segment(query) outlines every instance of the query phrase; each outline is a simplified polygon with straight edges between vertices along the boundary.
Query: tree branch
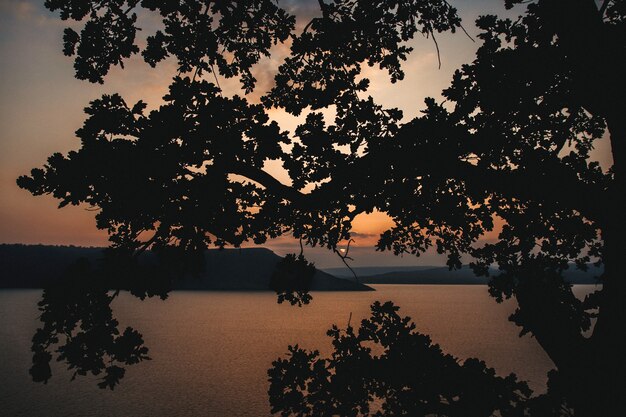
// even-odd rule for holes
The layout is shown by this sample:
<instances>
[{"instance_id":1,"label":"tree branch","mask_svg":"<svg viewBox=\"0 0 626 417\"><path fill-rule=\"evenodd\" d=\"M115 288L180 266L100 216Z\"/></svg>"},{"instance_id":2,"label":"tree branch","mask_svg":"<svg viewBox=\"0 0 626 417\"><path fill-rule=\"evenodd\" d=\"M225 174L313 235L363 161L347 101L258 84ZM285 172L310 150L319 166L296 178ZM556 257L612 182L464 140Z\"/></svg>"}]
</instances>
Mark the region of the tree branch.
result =
<instances>
[{"instance_id":1,"label":"tree branch","mask_svg":"<svg viewBox=\"0 0 626 417\"><path fill-rule=\"evenodd\" d=\"M303 203L307 198L308 194L304 194L292 187L285 185L269 174L261 169L249 166L242 163L234 164L227 170L232 174L240 175L258 183L263 186L269 191L278 196L295 203Z\"/></svg>"},{"instance_id":2,"label":"tree branch","mask_svg":"<svg viewBox=\"0 0 626 417\"><path fill-rule=\"evenodd\" d=\"M346 252L343 254L335 248L333 248L333 251L339 256L346 267L350 270L354 277L356 282L360 284L360 282L357 275L347 262L346 259L353 260L349 255L350 244L355 241L353 240L355 239L350 239L347 245Z\"/></svg>"},{"instance_id":3,"label":"tree branch","mask_svg":"<svg viewBox=\"0 0 626 417\"><path fill-rule=\"evenodd\" d=\"M606 9L611 2L613 0L605 0L601 6L599 10L599 11L600 16L603 16L606 10Z\"/></svg>"}]
</instances>

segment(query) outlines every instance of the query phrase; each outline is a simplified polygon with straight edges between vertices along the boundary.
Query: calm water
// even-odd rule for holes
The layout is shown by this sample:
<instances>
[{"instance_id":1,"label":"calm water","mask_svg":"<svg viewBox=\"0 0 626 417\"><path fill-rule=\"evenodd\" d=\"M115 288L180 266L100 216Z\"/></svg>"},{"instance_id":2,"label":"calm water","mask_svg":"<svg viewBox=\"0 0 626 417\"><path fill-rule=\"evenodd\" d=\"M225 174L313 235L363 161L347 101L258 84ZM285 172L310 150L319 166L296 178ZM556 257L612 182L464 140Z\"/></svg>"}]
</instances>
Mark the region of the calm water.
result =
<instances>
[{"instance_id":1,"label":"calm water","mask_svg":"<svg viewBox=\"0 0 626 417\"><path fill-rule=\"evenodd\" d=\"M314 293L313 304L300 308L277 304L274 294L254 292L175 292L167 301L155 300L140 301L124 294L115 303L115 312L122 326L131 325L143 334L153 360L129 367L120 387L113 392L97 389L95 378L84 377L70 383L70 373L58 367L53 369L53 377L47 385L32 383L28 374L30 363L30 340L38 324L36 305L41 291L0 291L0 415L14 416L269 416L266 372L272 361L285 353L289 343L329 353L331 346L325 331L334 323L344 327L351 312L353 325L369 315L369 306L374 300L393 301L401 307L400 314L411 316L419 331L429 334L444 350L461 358L479 357L503 375L512 372L529 381L532 388L538 391L545 390L546 373L553 365L532 337L518 338L518 329L506 319L515 307L513 303L498 304L489 297L485 286L410 286L376 285L377 292ZM579 287L576 292L583 293L590 291L589 287Z\"/></svg>"}]
</instances>

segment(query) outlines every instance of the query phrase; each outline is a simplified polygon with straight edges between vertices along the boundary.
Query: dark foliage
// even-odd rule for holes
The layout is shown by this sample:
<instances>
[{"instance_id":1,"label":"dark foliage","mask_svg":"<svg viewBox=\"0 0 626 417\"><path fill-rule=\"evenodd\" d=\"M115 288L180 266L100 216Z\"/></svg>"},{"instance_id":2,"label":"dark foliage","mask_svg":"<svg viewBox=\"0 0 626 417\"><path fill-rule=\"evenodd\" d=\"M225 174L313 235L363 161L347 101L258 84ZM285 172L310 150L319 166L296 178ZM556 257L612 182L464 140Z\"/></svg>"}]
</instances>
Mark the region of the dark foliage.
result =
<instances>
[{"instance_id":1,"label":"dark foliage","mask_svg":"<svg viewBox=\"0 0 626 417\"><path fill-rule=\"evenodd\" d=\"M394 226L381 235L377 249L418 255L432 247L448 257L449 268L461 268L462 256L470 256L475 273L490 276L490 291L497 300L515 296L519 307L511 319L536 338L557 366L549 381L579 416L610 415L626 408L624 401L626 297L621 258L626 250L626 186L626 101L626 20L623 0L566 0L505 1L507 8L522 2L526 7L517 21L486 15L477 19L481 44L474 61L461 67L444 93L446 104L428 98L423 114L403 124L400 110L383 108L367 95L368 80L360 76L362 64L375 65L389 72L392 82L403 78L401 65L410 51L405 42L418 33L429 36L459 28L457 12L444 1L318 1L321 13L295 34L293 17L269 0L248 2L94 1L48 0L45 4L65 18L84 21L82 33L66 30L64 52L74 56L78 78L101 82L111 66L138 52L136 9L159 14L165 29L150 36L142 55L153 66L169 55L176 58L179 70L160 108L145 115L142 101L130 106L118 95L102 96L87 108L88 119L78 133L80 150L51 156L44 167L18 179L18 184L35 194L53 194L63 205L87 203L97 208L98 227L109 231L112 247L130 255L173 246L192 253L211 245L238 245L289 234L309 245L323 245L332 250L349 237L354 217L377 209L393 218ZM255 88L253 66L277 42L290 41L290 54L279 68L273 88L255 106L239 96L228 97L205 75L238 77L246 93ZM590 261L604 267L601 289L581 303L562 276L571 263L583 270ZM266 114L273 105L305 118L292 134L282 131ZM610 142L614 165L605 171L589 155L602 135ZM280 162L289 174L288 186L263 170L268 161ZM497 239L485 244L482 238L499 224ZM334 108L334 119L316 110ZM592 335L585 335L595 317Z\"/></svg>"},{"instance_id":2,"label":"dark foliage","mask_svg":"<svg viewBox=\"0 0 626 417\"><path fill-rule=\"evenodd\" d=\"M392 138L402 113L394 109L384 110L370 98L360 99L357 94L369 81L356 81L363 60L389 70L394 79L401 78L400 64L411 50L403 44L418 32L428 35L460 26L455 11L445 1L377 2L339 2L321 5L322 17L313 19L298 36L292 33L294 18L268 0L245 3L191 1L183 4L148 0L113 3L56 1L46 3L51 10L60 10L62 19L85 19L84 35L66 35L66 52L76 52L77 77L101 81L110 66L123 62L124 54L115 54L116 47L99 48L87 42L95 31L102 42L120 43L117 29L96 22L109 19L136 31L134 9L159 12L166 30L149 37L144 56L153 65L169 54L177 57L181 74L194 73L174 78L163 107L144 115L145 103L128 104L119 95L108 95L93 101L85 111L89 117L77 133L83 147L67 155L54 154L44 169L37 169L19 179L18 184L36 194L50 193L61 200L60 205L86 203L98 208L97 227L109 230L113 245L133 249L174 244L192 251L210 244L237 246L248 239L258 243L288 232L312 245L320 244L334 249L340 241L349 237L350 221L361 211L371 211L376 205L366 194L356 210L350 210L344 197L353 198L353 190L343 196L346 185L341 180L354 181L359 154L372 143ZM197 77L208 71L227 77L238 76L247 90L252 89L250 70L260 57L267 54L272 43L285 41L290 36L292 55L278 71L276 85L263 100L265 106L251 105L241 97L224 98L219 86ZM332 104L337 106L336 124L328 126L319 113L312 113L295 132L296 142L267 117L266 109L274 104L298 114L304 107L320 108ZM293 187L285 186L262 169L267 160L281 161L291 176ZM315 192L306 194L301 189L332 178L339 180L315 187ZM140 242L147 232L155 232L151 240ZM332 80L333 86L318 85L319 80ZM349 146L348 156L335 146ZM108 169L111 159L118 162L115 170ZM320 93L326 97L318 104L314 103ZM347 50L342 39L351 39ZM85 68L85 61L96 63ZM289 154L285 146L294 146ZM233 179L233 174L246 180Z\"/></svg>"},{"instance_id":3,"label":"dark foliage","mask_svg":"<svg viewBox=\"0 0 626 417\"><path fill-rule=\"evenodd\" d=\"M255 80L249 69L263 56L267 56L272 45L286 40L293 29L295 20L270 0L259 0L248 2L227 1L209 2L198 0L175 2L167 0L117 0L104 2L98 1L46 0L45 6L52 11L60 11L60 18L86 22L80 34L69 28L65 29L63 53L75 57L76 78L102 83L111 66L119 65L123 67L124 59L140 52L135 36L138 29L136 8L140 7L157 13L162 20L164 31L159 30L147 38L147 45L141 52L146 62L153 66L170 55L176 57L180 72L196 71L197 73L217 71L225 77L240 76L244 88L249 91L254 88ZM232 54L232 59L227 59L225 54Z\"/></svg>"},{"instance_id":4,"label":"dark foliage","mask_svg":"<svg viewBox=\"0 0 626 417\"><path fill-rule=\"evenodd\" d=\"M517 380L514 374L504 377L498 376L479 359L461 360L443 352L428 336L415 331L415 326L408 317L398 316L398 307L389 302L383 304L376 302L371 306L372 316L362 321L357 331L349 325L344 331L334 325L328 332L334 349L329 358L321 358L318 351L309 351L291 345L286 358L276 360L268 372L270 384L269 394L272 412L285 416L297 415L318 416L407 416L489 416L498 415L503 417L533 415L541 416L560 415L553 410L560 411L560 401L556 402L550 393L530 399L531 391L525 382Z\"/></svg>"},{"instance_id":5,"label":"dark foliage","mask_svg":"<svg viewBox=\"0 0 626 417\"><path fill-rule=\"evenodd\" d=\"M278 304L287 301L292 305L302 306L304 304L309 304L312 298L309 292L315 269L314 264L307 261L302 254L297 256L294 254L287 254L277 265L270 281L270 288L278 293Z\"/></svg>"},{"instance_id":6,"label":"dark foliage","mask_svg":"<svg viewBox=\"0 0 626 417\"><path fill-rule=\"evenodd\" d=\"M131 365L150 359L141 334L129 327L121 331L118 321L113 317L111 305L117 294L109 290L109 281L101 274L94 271L87 260L81 259L72 266L58 284L45 289L42 299L39 303L40 317L43 327L37 330L32 340L33 362L30 373L34 381L47 383L52 375L50 365L53 349L57 355L57 361L63 361L73 373L72 379L79 375L91 374L100 377L99 387L113 390L125 373L124 365Z\"/></svg>"}]
</instances>

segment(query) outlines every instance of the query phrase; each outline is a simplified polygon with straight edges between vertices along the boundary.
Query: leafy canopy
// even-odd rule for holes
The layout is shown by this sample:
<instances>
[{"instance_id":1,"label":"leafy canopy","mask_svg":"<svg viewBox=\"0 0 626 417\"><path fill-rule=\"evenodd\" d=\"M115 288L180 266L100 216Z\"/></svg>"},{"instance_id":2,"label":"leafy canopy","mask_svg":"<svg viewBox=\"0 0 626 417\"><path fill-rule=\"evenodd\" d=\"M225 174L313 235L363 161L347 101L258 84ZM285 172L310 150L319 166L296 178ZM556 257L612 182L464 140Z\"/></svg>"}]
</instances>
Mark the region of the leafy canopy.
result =
<instances>
[{"instance_id":1,"label":"leafy canopy","mask_svg":"<svg viewBox=\"0 0 626 417\"><path fill-rule=\"evenodd\" d=\"M75 57L76 78L101 83L112 65L122 65L125 59L140 52L153 67L168 56L175 59L180 73L173 80L162 106L146 114L144 102L129 104L119 95L107 95L90 103L85 124L77 133L82 145L78 151L51 156L43 169L35 169L17 183L35 194L50 193L61 200L60 205L86 203L97 208L97 227L108 230L113 245L131 250L174 244L193 251L211 244L237 246L249 240L259 243L288 232L312 245L321 244L333 248L350 234L351 220L359 213L377 208L372 192L362 193L367 180L359 175L374 149L392 141L399 129L400 110L381 108L371 97L361 98L370 81L359 76L364 62L388 71L393 80L403 79L401 64L412 49L405 44L419 32L428 35L460 27L456 11L444 1L376 2L321 2L321 15L312 19L299 34L295 32L295 18L272 1L234 2L173 1L96 2L46 1L47 8L61 11L61 18L85 22L81 33L66 29L64 52ZM238 77L245 92L254 91L253 67L276 43L290 44L290 54L278 69L274 87L263 96L258 106L239 96L226 97L207 72L217 77ZM329 124L319 112L311 112L293 134L284 131L266 115L273 105L298 115L303 109L317 110L333 105L336 109L335 123ZM147 37L146 46L141 52L136 40L137 11L158 13L164 28ZM289 186L263 171L268 161L279 161L289 173ZM147 242L141 242L147 232L155 235Z\"/></svg>"},{"instance_id":2,"label":"leafy canopy","mask_svg":"<svg viewBox=\"0 0 626 417\"><path fill-rule=\"evenodd\" d=\"M111 67L139 52L150 66L170 57L179 69L160 108L146 113L144 102L128 103L116 94L90 102L84 126L77 131L80 150L51 156L45 166L19 178L17 184L35 194L53 194L62 205L86 203L98 209L97 226L108 231L114 249L131 253L175 247L187 252L200 251L210 245L239 245L289 234L309 245L322 245L334 250L350 236L353 219L359 214L377 210L389 215L395 224L381 234L377 249L419 255L432 247L448 257L449 268L460 268L463 255L471 256L475 272L488 275L491 264L499 269L489 289L498 300L515 295L519 306L512 320L534 334L563 374L564 393L583 410L582 398L614 398L619 389L599 382L603 371L623 378L625 362L611 363L625 345L616 336L626 317L621 299L626 291L617 274L626 231L619 221L625 209L624 115L626 9L622 0L532 1L517 21L484 15L477 20L481 45L474 61L461 67L444 93L445 104L427 98L424 113L405 123L399 109L383 107L367 94L369 80L361 74L363 65L378 66L395 82L403 79L402 63L412 50L406 43L419 33L429 37L461 27L456 11L444 0L375 1L319 0L319 14L298 30L293 16L276 2L133 0L96 1L48 0L45 6L85 25L80 33L67 29L64 38L64 53L75 57L76 77L100 83ZM237 95L226 97L218 78L238 78L245 94L257 90L252 68L280 42L289 47L289 54L278 68L272 87L256 105ZM584 301L578 300L560 274L573 263L583 270L590 261L605 265L604 288ZM137 10L158 16L163 29L149 35L142 51L136 39ZM595 142L606 133L610 136L615 165L607 172L589 156ZM286 132L267 116L271 108L280 108L294 115L306 114L294 132ZM280 163L290 176L282 182L265 171L267 162ZM592 338L583 336L600 306L600 317ZM583 369L579 357L589 357L593 365ZM507 8L523 1L506 0ZM483 238L489 233L498 237L487 242ZM571 381L589 381L575 388ZM321 110L331 110L333 117L324 116Z\"/></svg>"},{"instance_id":3,"label":"leafy canopy","mask_svg":"<svg viewBox=\"0 0 626 417\"><path fill-rule=\"evenodd\" d=\"M563 269L570 260L582 265L599 252L598 233L603 214L597 202L612 177L589 159L589 152L606 127L602 118L589 113L573 92L575 83L557 39L539 24L539 17L532 11L516 22L487 15L478 20L482 43L474 63L462 66L445 92L446 106L428 98L425 113L404 124L400 110L383 108L367 95L369 80L361 75L362 64L375 65L389 72L392 82L403 78L401 63L412 49L406 43L418 33L429 36L461 27L456 11L444 1L320 2L320 14L296 33L295 18L273 1L225 2L116 1L107 3L48 0L47 7L61 12L61 18L85 22L81 33L66 29L64 52L75 57L76 77L100 83L111 67L140 52L153 67L168 56L176 60L179 71L159 109L145 113L145 103L128 104L118 95L103 96L86 107L87 119L77 134L81 142L80 150L51 156L46 166L18 179L18 184L36 194L52 193L62 205L86 203L97 208L97 227L108 230L113 245L131 250L174 245L197 251L211 244L237 246L249 240L259 244L287 232L311 245L324 245L332 249L350 236L351 224L356 215L377 210L388 214L396 225L382 234L377 249L418 255L434 245L438 252L448 254L450 267L460 267L463 252L479 258L478 270L495 261L506 268L512 259L544 257ZM252 68L276 43L289 43L290 53L276 73L274 85L256 105L239 96L227 97L208 75L239 78L245 93L255 90ZM149 36L142 51L136 43L137 11L157 13L164 27ZM275 106L294 114L309 113L293 133L283 131L266 113ZM290 178L285 184L263 170L270 160L282 164ZM506 223L495 244L477 245L481 237L494 229L494 218ZM333 122L316 110L331 106L335 114Z\"/></svg>"}]
</instances>

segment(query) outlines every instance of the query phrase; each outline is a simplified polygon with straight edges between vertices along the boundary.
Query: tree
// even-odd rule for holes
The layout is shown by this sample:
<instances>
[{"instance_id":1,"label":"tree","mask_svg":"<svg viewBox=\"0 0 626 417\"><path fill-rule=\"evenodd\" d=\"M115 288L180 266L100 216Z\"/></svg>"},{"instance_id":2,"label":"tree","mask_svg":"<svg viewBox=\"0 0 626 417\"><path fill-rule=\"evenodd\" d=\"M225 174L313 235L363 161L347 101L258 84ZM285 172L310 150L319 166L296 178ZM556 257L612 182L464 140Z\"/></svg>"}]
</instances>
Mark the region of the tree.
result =
<instances>
[{"instance_id":1,"label":"tree","mask_svg":"<svg viewBox=\"0 0 626 417\"><path fill-rule=\"evenodd\" d=\"M620 276L620 255L624 252L626 231L620 216L626 209L624 191L626 127L624 123L626 2L618 0L530 1L517 21L485 15L477 20L482 43L474 61L458 70L445 94L447 104L428 99L424 114L404 124L398 109L386 109L365 96L369 82L359 74L364 63L387 70L393 82L403 79L402 62L411 51L404 43L419 33L428 36L461 28L456 11L445 1L319 1L320 13L296 34L294 17L269 0L226 2L136 0L111 2L47 0L47 8L61 11L61 18L86 21L81 33L66 29L64 53L75 56L76 77L100 83L112 65L122 65L125 58L137 53L135 9L141 7L161 15L165 29L150 36L141 54L151 66L170 56L177 60L180 73L173 81L163 106L145 115L143 101L130 106L118 95L104 96L86 107L87 119L77 134L83 147L77 151L50 157L46 166L18 179L18 184L35 194L52 193L62 205L86 203L98 208L97 225L109 232L113 248L132 257L146 250L166 251L173 246L189 253L211 246L239 245L248 240L259 244L286 232L310 245L323 245L332 250L349 237L354 216L375 209L387 213L396 225L381 235L377 249L418 255L433 247L447 255L449 268L460 268L462 256L472 256L474 272L488 276L490 264L499 268L491 278L490 293L498 300L514 296L519 305L511 320L538 339L559 370L550 376L550 390L578 415L613 415L624 407L626 364L624 359L625 285ZM238 96L224 97L217 77L238 77L246 93L256 88L251 67L278 42L290 42L290 54L278 70L273 87L257 106ZM581 303L561 275L572 263L584 270L590 260L604 266L601 288ZM307 110L306 120L290 135L268 119L267 110L278 106L297 116ZM610 138L614 164L607 173L590 158L590 150L603 134ZM262 169L267 160L280 161L289 174L291 185L280 182ZM482 244L480 238L495 228L494 221L503 225L495 243ZM329 123L318 110L334 108L335 118ZM507 8L523 1L505 0ZM584 335L596 318L591 336Z\"/></svg>"},{"instance_id":2,"label":"tree","mask_svg":"<svg viewBox=\"0 0 626 417\"><path fill-rule=\"evenodd\" d=\"M268 373L270 380L269 396L272 412L287 416L295 415L386 416L406 415L471 416L517 416L534 415L538 416L561 415L563 408L559 398L554 398L550 393L531 398L531 391L526 383L518 380L514 373L501 378L482 361L472 358L462 361L442 351L428 336L418 333L408 317L398 316L398 307L389 302L375 302L371 307L371 318L363 320L357 332L349 324L345 331L333 326L327 333L332 339L334 351L329 358L321 358L318 351L307 351L296 346L289 346L288 358L275 361Z\"/></svg>"}]
</instances>

